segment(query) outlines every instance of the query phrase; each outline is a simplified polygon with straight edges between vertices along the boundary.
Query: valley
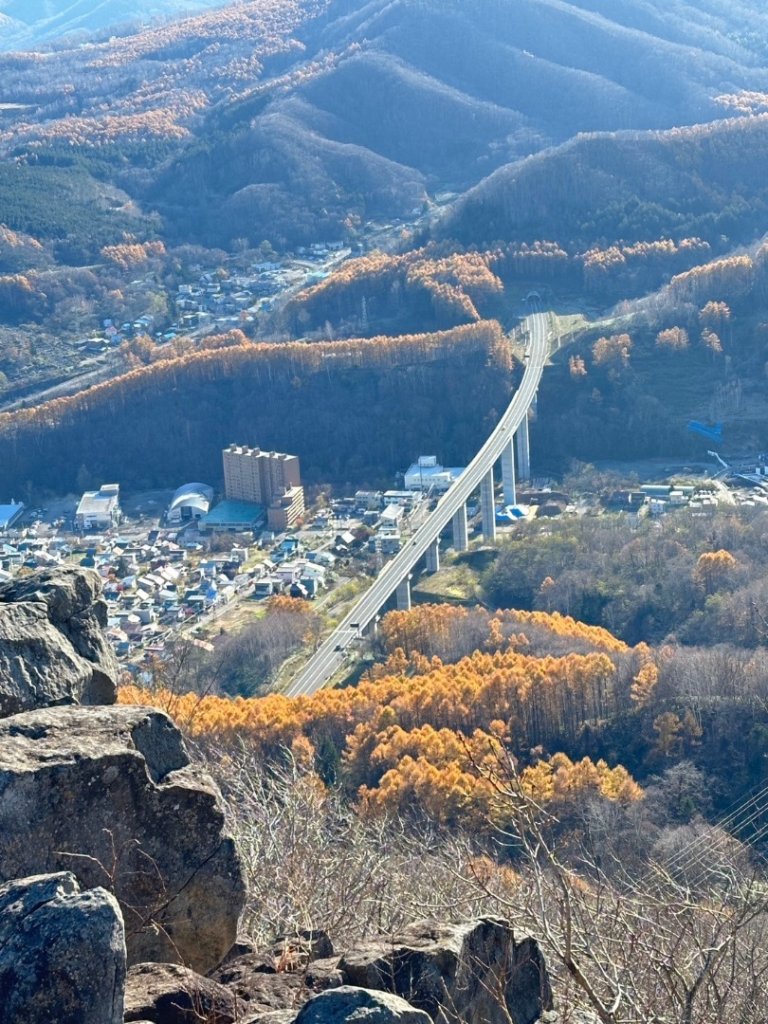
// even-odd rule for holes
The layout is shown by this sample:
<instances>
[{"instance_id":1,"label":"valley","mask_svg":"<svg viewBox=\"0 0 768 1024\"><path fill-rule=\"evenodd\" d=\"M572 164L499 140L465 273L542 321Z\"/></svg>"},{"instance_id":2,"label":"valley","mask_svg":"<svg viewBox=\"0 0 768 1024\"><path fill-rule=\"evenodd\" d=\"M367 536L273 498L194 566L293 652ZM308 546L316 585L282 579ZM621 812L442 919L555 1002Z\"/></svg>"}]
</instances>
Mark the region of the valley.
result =
<instances>
[{"instance_id":1,"label":"valley","mask_svg":"<svg viewBox=\"0 0 768 1024\"><path fill-rule=\"evenodd\" d=\"M765 857L768 852L768 186L768 14L744 0L230 0L0 0L0 718L6 716L0 788L25 797L23 823L5 800L0 850L0 934L19 873L72 870L73 897L109 903L112 1023L313 1024L370 1019L471 1024L756 1024L764 1018L768 951ZM90 997L79 981L60 1024L107 1024L80 1011ZM0 992L26 993L6 980L12 943L0 947ZM64 977L60 955L39 958L45 977ZM174 859L190 835L202 868ZM171 827L142 810L174 803ZM88 957L107 957L101 938L87 943ZM45 789L50 768L66 789ZM208 947L186 941L200 927Z\"/></svg>"}]
</instances>

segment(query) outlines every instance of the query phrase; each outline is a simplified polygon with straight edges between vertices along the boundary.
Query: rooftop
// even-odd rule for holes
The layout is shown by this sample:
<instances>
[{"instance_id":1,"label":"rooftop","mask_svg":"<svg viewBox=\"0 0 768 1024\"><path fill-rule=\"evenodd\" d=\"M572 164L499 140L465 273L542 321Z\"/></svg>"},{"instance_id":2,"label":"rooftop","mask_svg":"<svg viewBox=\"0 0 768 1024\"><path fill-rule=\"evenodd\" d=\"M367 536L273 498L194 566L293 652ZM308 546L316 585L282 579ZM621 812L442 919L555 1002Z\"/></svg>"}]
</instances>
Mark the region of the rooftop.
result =
<instances>
[{"instance_id":1,"label":"rooftop","mask_svg":"<svg viewBox=\"0 0 768 1024\"><path fill-rule=\"evenodd\" d=\"M12 503L8 504L0 504L0 530L8 529L13 523L21 514L25 507L23 503Z\"/></svg>"},{"instance_id":2,"label":"rooftop","mask_svg":"<svg viewBox=\"0 0 768 1024\"><path fill-rule=\"evenodd\" d=\"M256 504L232 500L225 500L216 505L201 521L204 526L227 526L242 525L245 529L252 528L264 518L264 508Z\"/></svg>"},{"instance_id":3,"label":"rooftop","mask_svg":"<svg viewBox=\"0 0 768 1024\"><path fill-rule=\"evenodd\" d=\"M77 515L109 515L119 504L119 486L115 484L105 484L97 491L84 492L77 508Z\"/></svg>"},{"instance_id":4,"label":"rooftop","mask_svg":"<svg viewBox=\"0 0 768 1024\"><path fill-rule=\"evenodd\" d=\"M232 454L281 460L293 459L297 456L273 451L264 451L257 447L251 447L242 445L232 444L224 450L224 454Z\"/></svg>"},{"instance_id":5,"label":"rooftop","mask_svg":"<svg viewBox=\"0 0 768 1024\"><path fill-rule=\"evenodd\" d=\"M169 511L186 504L197 502L203 504L210 505L214 496L214 489L208 485L201 483L190 483L184 485L176 490L169 506Z\"/></svg>"}]
</instances>

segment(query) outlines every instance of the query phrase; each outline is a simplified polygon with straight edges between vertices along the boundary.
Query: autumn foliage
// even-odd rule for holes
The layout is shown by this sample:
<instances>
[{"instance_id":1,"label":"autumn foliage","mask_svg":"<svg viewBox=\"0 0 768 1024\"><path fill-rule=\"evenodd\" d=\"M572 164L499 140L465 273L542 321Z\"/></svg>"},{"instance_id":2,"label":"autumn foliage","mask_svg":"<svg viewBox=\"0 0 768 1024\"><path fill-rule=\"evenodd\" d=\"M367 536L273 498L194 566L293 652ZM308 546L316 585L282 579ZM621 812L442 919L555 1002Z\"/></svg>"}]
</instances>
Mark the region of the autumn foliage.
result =
<instances>
[{"instance_id":1,"label":"autumn foliage","mask_svg":"<svg viewBox=\"0 0 768 1024\"><path fill-rule=\"evenodd\" d=\"M184 730L197 739L223 745L242 742L267 764L281 760L288 750L298 762L340 782L369 814L383 811L420 812L444 824L502 821L504 810L496 794L507 757L521 758L521 783L540 801L558 801L591 791L612 800L629 801L640 798L640 790L625 770L586 758L574 763L563 754L546 755L542 752L574 739L586 723L598 724L630 700L630 688L651 686L648 649L632 651L605 631L544 613L481 612L487 634L486 647L448 665L426 654L444 632L458 629L476 611L429 605L409 613L392 613L382 621L384 649L391 651L384 676L377 672L354 688L320 691L314 695L292 699L276 694L259 699L174 694L168 690L149 692L130 686L120 690L122 703L159 705L169 711ZM594 649L588 653L538 657L522 651L529 644L519 628L532 626L550 630L553 635L580 638ZM411 658L404 655L401 643L413 645ZM542 751L531 760L532 748Z\"/></svg>"},{"instance_id":2,"label":"autumn foliage","mask_svg":"<svg viewBox=\"0 0 768 1024\"><path fill-rule=\"evenodd\" d=\"M738 562L729 551L722 549L715 551L703 552L698 559L694 573L694 577L697 584L702 587L706 594L710 594L724 585L732 577L738 567Z\"/></svg>"},{"instance_id":3,"label":"autumn foliage","mask_svg":"<svg viewBox=\"0 0 768 1024\"><path fill-rule=\"evenodd\" d=\"M269 57L298 49L300 45L293 35L301 25L323 10L323 0L248 0L107 39L80 43L72 52L64 48L51 54L26 53L14 69L10 54L0 59L0 75L14 73L20 88L31 91L40 104L49 104L48 117L16 122L10 131L0 130L0 144L64 143L69 146L98 147L128 141L144 142L148 139L179 140L189 136L189 124L225 91L232 93L251 91ZM59 81L50 96L44 83L52 65L58 69ZM136 77L134 66L141 67L141 77L125 93L117 84Z\"/></svg>"},{"instance_id":4,"label":"autumn foliage","mask_svg":"<svg viewBox=\"0 0 768 1024\"><path fill-rule=\"evenodd\" d=\"M601 337L594 343L592 352L595 365L601 366L625 368L629 365L630 355L633 343L631 338L626 332L605 337Z\"/></svg>"},{"instance_id":5,"label":"autumn foliage","mask_svg":"<svg viewBox=\"0 0 768 1024\"><path fill-rule=\"evenodd\" d=\"M403 304L415 305L424 316L431 315L440 326L481 321L483 304L503 291L502 282L492 269L495 257L493 253L445 253L438 247L433 246L397 255L375 252L347 262L330 277L300 294L288 308L288 314L296 327L303 323L318 324L329 318L335 321L351 318L364 321L368 315L367 306L377 310L377 315L395 315Z\"/></svg>"},{"instance_id":6,"label":"autumn foliage","mask_svg":"<svg viewBox=\"0 0 768 1024\"><path fill-rule=\"evenodd\" d=\"M184 338L159 348L150 342L126 346L124 356L131 371L66 398L0 416L0 434L6 449L0 468L0 486L14 493L29 479L64 491L74 487L78 468L84 464L97 476L120 478L124 485L150 486L168 481L168 475L220 475L220 450L235 437L258 439L269 436L275 449L297 450L329 479L354 472L362 479L393 469L408 431L417 436L450 417L446 431L471 454L487 431L476 410L481 392L502 408L510 394L512 358L499 323L484 321L441 332L308 344L251 343L237 330L209 339L188 354ZM7 282L8 298L19 304L33 302L37 293L14 278ZM351 452L359 452L360 429L377 433L364 452L370 464L350 463ZM437 388L434 397L424 400L425 381L463 381ZM470 429L478 434L465 441L461 435ZM0 293L7 286L0 276ZM391 457L391 467L381 463Z\"/></svg>"},{"instance_id":7,"label":"autumn foliage","mask_svg":"<svg viewBox=\"0 0 768 1024\"><path fill-rule=\"evenodd\" d=\"M656 342L657 347L676 351L686 349L689 344L689 339L687 331L683 328L675 326L663 330L657 333Z\"/></svg>"},{"instance_id":8,"label":"autumn foliage","mask_svg":"<svg viewBox=\"0 0 768 1024\"><path fill-rule=\"evenodd\" d=\"M127 271L146 263L151 259L165 255L166 250L163 242L159 241L141 243L127 242L102 248L101 255L104 260L112 263L122 270Z\"/></svg>"}]
</instances>

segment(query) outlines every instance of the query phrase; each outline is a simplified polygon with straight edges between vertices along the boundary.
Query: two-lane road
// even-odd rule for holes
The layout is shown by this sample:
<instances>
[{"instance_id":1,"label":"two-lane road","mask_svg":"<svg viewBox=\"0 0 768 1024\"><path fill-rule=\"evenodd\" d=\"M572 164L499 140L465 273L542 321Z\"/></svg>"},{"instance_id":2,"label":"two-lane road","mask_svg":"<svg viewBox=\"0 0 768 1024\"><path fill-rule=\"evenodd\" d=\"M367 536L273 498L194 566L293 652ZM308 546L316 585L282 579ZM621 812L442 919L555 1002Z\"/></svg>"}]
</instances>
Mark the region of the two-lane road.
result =
<instances>
[{"instance_id":1,"label":"two-lane road","mask_svg":"<svg viewBox=\"0 0 768 1024\"><path fill-rule=\"evenodd\" d=\"M334 631L318 649L299 675L294 679L285 692L287 696L299 696L313 693L324 686L341 667L348 647L375 618L384 604L440 535L442 530L480 485L483 479L499 458L527 414L535 396L549 352L548 314L536 312L525 319L530 341L526 355L527 364L520 386L493 432L469 465L440 501L434 510L399 553L385 565L372 585Z\"/></svg>"}]
</instances>

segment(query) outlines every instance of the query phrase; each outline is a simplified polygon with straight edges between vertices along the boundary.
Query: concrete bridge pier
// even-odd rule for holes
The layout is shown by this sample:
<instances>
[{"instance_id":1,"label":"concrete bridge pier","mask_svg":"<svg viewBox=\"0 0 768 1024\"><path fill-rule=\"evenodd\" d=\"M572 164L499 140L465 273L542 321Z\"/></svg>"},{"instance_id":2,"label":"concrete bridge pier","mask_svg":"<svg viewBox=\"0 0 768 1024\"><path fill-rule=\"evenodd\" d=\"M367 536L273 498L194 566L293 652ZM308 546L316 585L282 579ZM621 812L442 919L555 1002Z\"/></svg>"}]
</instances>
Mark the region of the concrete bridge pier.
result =
<instances>
[{"instance_id":1,"label":"concrete bridge pier","mask_svg":"<svg viewBox=\"0 0 768 1024\"><path fill-rule=\"evenodd\" d=\"M440 567L439 544L439 539L437 539L426 549L426 567L428 572L435 573L439 571Z\"/></svg>"},{"instance_id":2,"label":"concrete bridge pier","mask_svg":"<svg viewBox=\"0 0 768 1024\"><path fill-rule=\"evenodd\" d=\"M504 501L505 505L517 505L516 491L514 442L511 438L510 441L502 453L501 460L503 487Z\"/></svg>"},{"instance_id":3,"label":"concrete bridge pier","mask_svg":"<svg viewBox=\"0 0 768 1024\"><path fill-rule=\"evenodd\" d=\"M469 541L467 511L466 504L462 504L453 517L452 524L453 547L457 551L468 551Z\"/></svg>"},{"instance_id":4,"label":"concrete bridge pier","mask_svg":"<svg viewBox=\"0 0 768 1024\"><path fill-rule=\"evenodd\" d=\"M519 477L521 481L529 481L531 476L530 465L530 446L528 418L526 414L517 430L515 436L517 447L518 465Z\"/></svg>"},{"instance_id":5,"label":"concrete bridge pier","mask_svg":"<svg viewBox=\"0 0 768 1024\"><path fill-rule=\"evenodd\" d=\"M494 480L493 468L492 466L481 481L481 505L483 538L487 541L495 541L496 535Z\"/></svg>"},{"instance_id":6,"label":"concrete bridge pier","mask_svg":"<svg viewBox=\"0 0 768 1024\"><path fill-rule=\"evenodd\" d=\"M375 639L378 633L378 625L381 615L376 615L365 627L360 630L360 635L363 637Z\"/></svg>"},{"instance_id":7,"label":"concrete bridge pier","mask_svg":"<svg viewBox=\"0 0 768 1024\"><path fill-rule=\"evenodd\" d=\"M402 611L410 611L412 606L411 598L410 579L408 575L398 586L396 590L396 600L397 610Z\"/></svg>"}]
</instances>

